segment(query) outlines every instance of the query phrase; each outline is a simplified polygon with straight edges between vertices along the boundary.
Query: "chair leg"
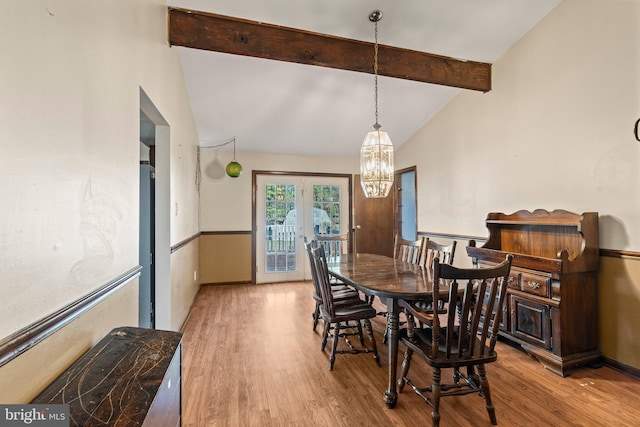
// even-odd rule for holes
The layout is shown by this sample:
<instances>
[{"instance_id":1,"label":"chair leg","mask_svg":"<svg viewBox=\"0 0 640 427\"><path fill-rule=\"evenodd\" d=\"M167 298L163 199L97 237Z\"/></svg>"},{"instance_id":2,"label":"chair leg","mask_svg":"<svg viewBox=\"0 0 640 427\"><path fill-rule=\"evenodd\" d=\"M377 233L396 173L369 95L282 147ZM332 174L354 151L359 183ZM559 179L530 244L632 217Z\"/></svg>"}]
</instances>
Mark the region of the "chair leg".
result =
<instances>
[{"instance_id":1,"label":"chair leg","mask_svg":"<svg viewBox=\"0 0 640 427\"><path fill-rule=\"evenodd\" d=\"M324 323L324 328L321 343L321 351L324 351L327 343L330 327L331 326L330 322L326 321Z\"/></svg>"},{"instance_id":2,"label":"chair leg","mask_svg":"<svg viewBox=\"0 0 640 427\"><path fill-rule=\"evenodd\" d=\"M357 320L357 328L361 345L364 346L364 338L361 321Z\"/></svg>"},{"instance_id":3,"label":"chair leg","mask_svg":"<svg viewBox=\"0 0 640 427\"><path fill-rule=\"evenodd\" d=\"M334 331L332 335L332 344L330 356L329 361L329 370L332 370L335 362L337 347L339 337L340 333L341 325L338 321L334 327Z\"/></svg>"},{"instance_id":4,"label":"chair leg","mask_svg":"<svg viewBox=\"0 0 640 427\"><path fill-rule=\"evenodd\" d=\"M497 425L497 421L495 413L495 409L492 403L491 399L489 382L486 376L486 371L484 365L478 365L478 372L480 384L480 389L484 395L486 403L486 408L490 418L490 420L493 425Z\"/></svg>"},{"instance_id":5,"label":"chair leg","mask_svg":"<svg viewBox=\"0 0 640 427\"><path fill-rule=\"evenodd\" d=\"M312 316L313 316L313 331L315 331L317 327L318 322L320 317L319 303L316 302L314 312Z\"/></svg>"},{"instance_id":6,"label":"chair leg","mask_svg":"<svg viewBox=\"0 0 640 427\"><path fill-rule=\"evenodd\" d=\"M397 382L398 388L398 392L401 393L406 383L406 377L410 368L410 365L413 353L413 349L407 348L404 356L401 368L401 372L399 378Z\"/></svg>"},{"instance_id":7,"label":"chair leg","mask_svg":"<svg viewBox=\"0 0 640 427\"><path fill-rule=\"evenodd\" d=\"M438 427L440 419L439 407L441 390L440 379L441 381L441 373L440 368L436 368L432 368L433 383L431 388L432 394L432 423L433 427Z\"/></svg>"},{"instance_id":8,"label":"chair leg","mask_svg":"<svg viewBox=\"0 0 640 427\"><path fill-rule=\"evenodd\" d=\"M380 360L375 339L373 332L371 323L369 319L364 319L364 325L370 340L371 340L372 350L374 354L374 359L376 363L379 368L381 365Z\"/></svg>"},{"instance_id":9,"label":"chair leg","mask_svg":"<svg viewBox=\"0 0 640 427\"><path fill-rule=\"evenodd\" d=\"M474 381L477 384L479 384L479 379L477 374L476 374L474 366L473 365L467 367L467 378Z\"/></svg>"},{"instance_id":10,"label":"chair leg","mask_svg":"<svg viewBox=\"0 0 640 427\"><path fill-rule=\"evenodd\" d=\"M454 368L453 373L453 380L454 384L458 387L461 387L461 379L466 377L460 372L459 368Z\"/></svg>"}]
</instances>

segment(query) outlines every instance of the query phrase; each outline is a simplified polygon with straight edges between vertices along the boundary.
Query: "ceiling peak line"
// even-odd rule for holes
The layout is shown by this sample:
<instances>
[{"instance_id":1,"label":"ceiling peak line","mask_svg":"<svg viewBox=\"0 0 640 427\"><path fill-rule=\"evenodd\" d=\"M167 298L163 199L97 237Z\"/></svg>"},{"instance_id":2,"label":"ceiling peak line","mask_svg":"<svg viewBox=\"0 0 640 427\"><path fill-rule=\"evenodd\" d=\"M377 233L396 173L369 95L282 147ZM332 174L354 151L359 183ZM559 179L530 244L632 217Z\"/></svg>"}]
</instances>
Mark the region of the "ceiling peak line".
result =
<instances>
[{"instance_id":1,"label":"ceiling peak line","mask_svg":"<svg viewBox=\"0 0 640 427\"><path fill-rule=\"evenodd\" d=\"M374 74L369 58L373 43L328 35L255 21L198 11L168 7L169 42L171 46L179 46L266 59L297 63ZM449 57L390 46L379 45L380 59L378 74L383 76L485 92L491 91L491 64Z\"/></svg>"}]
</instances>

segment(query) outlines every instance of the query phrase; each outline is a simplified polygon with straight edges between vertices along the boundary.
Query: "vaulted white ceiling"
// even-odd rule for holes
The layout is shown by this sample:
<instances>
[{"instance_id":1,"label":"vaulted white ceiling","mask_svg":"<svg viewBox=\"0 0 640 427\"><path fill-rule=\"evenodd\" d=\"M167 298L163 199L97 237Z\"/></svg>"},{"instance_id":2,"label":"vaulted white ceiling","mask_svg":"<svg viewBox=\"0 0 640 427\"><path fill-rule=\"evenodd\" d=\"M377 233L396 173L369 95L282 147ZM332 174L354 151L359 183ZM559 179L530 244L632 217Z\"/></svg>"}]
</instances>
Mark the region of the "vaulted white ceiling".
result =
<instances>
[{"instance_id":1,"label":"vaulted white ceiling","mask_svg":"<svg viewBox=\"0 0 640 427\"><path fill-rule=\"evenodd\" d=\"M375 122L374 105L374 76L369 74L178 47L178 48L201 146L212 146L235 136L238 151L357 157L365 135ZM492 63L497 59L557 5L560 0L370 0L167 0L170 6L231 16L369 42L374 42L374 26L367 17L374 8L382 10L383 18L378 25L378 43L387 45L469 60ZM379 122L398 148L455 96L461 89L379 76Z\"/></svg>"}]
</instances>

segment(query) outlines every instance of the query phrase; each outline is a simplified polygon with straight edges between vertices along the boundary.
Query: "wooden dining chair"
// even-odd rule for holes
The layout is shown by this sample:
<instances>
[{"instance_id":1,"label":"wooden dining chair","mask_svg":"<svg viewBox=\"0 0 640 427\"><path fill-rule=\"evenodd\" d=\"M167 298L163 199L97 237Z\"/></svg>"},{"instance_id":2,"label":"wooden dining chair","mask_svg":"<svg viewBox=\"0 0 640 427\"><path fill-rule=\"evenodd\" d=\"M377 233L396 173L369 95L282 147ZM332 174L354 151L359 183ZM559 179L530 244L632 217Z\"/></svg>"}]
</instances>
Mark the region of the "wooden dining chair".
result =
<instances>
[{"instance_id":1,"label":"wooden dining chair","mask_svg":"<svg viewBox=\"0 0 640 427\"><path fill-rule=\"evenodd\" d=\"M419 264L423 263L422 255L424 250L424 238L420 238L416 240L408 240L401 237L400 235L396 234L394 240L394 244L393 257L398 260L413 264Z\"/></svg>"},{"instance_id":2,"label":"wooden dining chair","mask_svg":"<svg viewBox=\"0 0 640 427\"><path fill-rule=\"evenodd\" d=\"M314 239L318 245L322 245L324 247L326 256L329 261L334 261L338 259L340 255L349 253L349 233L345 233L337 235L319 234L315 234ZM342 282L331 276L331 284L343 284Z\"/></svg>"},{"instance_id":3,"label":"wooden dining chair","mask_svg":"<svg viewBox=\"0 0 640 427\"><path fill-rule=\"evenodd\" d=\"M444 244L438 243L431 239L425 237L422 259L422 264L432 271L433 267L433 263L435 259L439 259L439 262L446 264L453 265L454 257L457 244L455 240L449 244ZM432 301L423 301L419 300L411 302L411 303L415 309L428 314L432 314ZM447 311L447 307L446 305L441 299L439 302L440 315ZM419 326L423 327L424 325L421 321Z\"/></svg>"},{"instance_id":4,"label":"wooden dining chair","mask_svg":"<svg viewBox=\"0 0 640 427\"><path fill-rule=\"evenodd\" d=\"M337 353L348 353L352 354L365 353L373 353L376 364L380 367L380 361L370 319L376 317L376 310L368 303L361 300L348 303L340 303L335 299L329 279L329 271L323 245L311 249L313 264L318 281L322 297L322 303L320 307L321 316L324 322L324 330L320 349L324 351L330 333L332 338L331 350L329 360L329 370L333 369ZM346 332L344 326L350 322L355 322L360 332L360 347L356 347L349 339L350 334ZM362 335L361 322L363 323L370 341L370 345L366 346ZM344 350L338 350L338 342L342 337L349 348Z\"/></svg>"},{"instance_id":5,"label":"wooden dining chair","mask_svg":"<svg viewBox=\"0 0 640 427\"><path fill-rule=\"evenodd\" d=\"M328 260L338 257L342 254L345 254L349 252L349 233L345 233L338 235L314 234L314 239L318 244L323 246L325 250L325 254Z\"/></svg>"},{"instance_id":6,"label":"wooden dining chair","mask_svg":"<svg viewBox=\"0 0 640 427\"><path fill-rule=\"evenodd\" d=\"M304 239L304 243L309 257L313 286L312 296L315 302L315 308L312 315L313 321L313 330L315 331L319 321L321 318L320 306L322 305L322 299L320 286L313 263L314 263L313 257L311 249L317 247L318 243L314 240L308 241L305 235ZM332 283L332 291L333 297L337 304L347 303L351 301L360 301L359 292L345 285Z\"/></svg>"},{"instance_id":7,"label":"wooden dining chair","mask_svg":"<svg viewBox=\"0 0 640 427\"><path fill-rule=\"evenodd\" d=\"M454 257L457 244L456 240L449 244L440 244L429 238L425 238L425 240L423 251L423 261L425 266L431 269L434 259L438 258L441 263L453 265Z\"/></svg>"},{"instance_id":8,"label":"wooden dining chair","mask_svg":"<svg viewBox=\"0 0 640 427\"><path fill-rule=\"evenodd\" d=\"M477 393L485 398L485 406L492 424L497 424L489 383L484 366L497 360L495 348L507 290L509 274L513 256L507 255L506 260L495 267L463 269L440 263L438 257L433 262L433 301L445 296L450 307L459 306L459 314L454 310L449 310L444 320L440 319L438 304L433 304L433 317L428 319L431 323L431 328L415 328L415 320L424 317L424 313L410 309L411 305L406 306L407 328L400 331L400 342L407 346L398 382L399 392L408 383L432 408L432 426L438 426L440 419L439 404L442 397ZM432 373L431 385L423 388L415 385L408 377L411 362L414 355L418 355L430 365ZM450 383L441 383L441 369L453 368L453 377ZM466 375L460 368L467 368ZM448 287L448 295L444 287Z\"/></svg>"},{"instance_id":9,"label":"wooden dining chair","mask_svg":"<svg viewBox=\"0 0 640 427\"><path fill-rule=\"evenodd\" d=\"M425 239L422 237L416 240L408 240L401 237L400 235L396 234L394 238L394 244L393 257L397 260L411 264L423 265L423 253L425 245ZM383 343L387 343L389 332L389 326L387 321L387 323L383 337ZM388 317L388 313L383 311L382 312L378 312L378 314L384 317Z\"/></svg>"}]
</instances>

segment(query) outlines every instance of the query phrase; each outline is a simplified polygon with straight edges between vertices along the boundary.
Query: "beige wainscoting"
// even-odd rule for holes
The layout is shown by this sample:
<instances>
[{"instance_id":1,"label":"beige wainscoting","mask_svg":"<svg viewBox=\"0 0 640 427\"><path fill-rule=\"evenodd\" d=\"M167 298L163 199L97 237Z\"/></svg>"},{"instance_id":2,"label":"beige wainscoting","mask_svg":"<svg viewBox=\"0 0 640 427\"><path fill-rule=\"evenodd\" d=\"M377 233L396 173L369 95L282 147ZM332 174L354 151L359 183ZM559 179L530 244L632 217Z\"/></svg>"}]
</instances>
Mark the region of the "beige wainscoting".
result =
<instances>
[{"instance_id":1,"label":"beige wainscoting","mask_svg":"<svg viewBox=\"0 0 640 427\"><path fill-rule=\"evenodd\" d=\"M42 340L0 366L0 385L11 385L0 387L0 402L6 404L20 404L29 402L70 365L115 327L130 326L138 326L139 283L137 275L120 286L116 290L76 317ZM171 323L171 330L179 330L188 315L198 290L199 248L198 234L172 248L170 282L170 305L156 308L166 310ZM22 335L28 336L28 331Z\"/></svg>"},{"instance_id":2,"label":"beige wainscoting","mask_svg":"<svg viewBox=\"0 0 640 427\"><path fill-rule=\"evenodd\" d=\"M640 254L616 254L611 251L600 251L612 256L600 256L599 286L600 342L602 354L608 362L613 361L625 367L631 367L640 372L640 308Z\"/></svg>"},{"instance_id":3,"label":"beige wainscoting","mask_svg":"<svg viewBox=\"0 0 640 427\"><path fill-rule=\"evenodd\" d=\"M4 404L23 404L29 402L78 358L115 327L124 326L138 326L138 281L136 277L125 285L90 309L50 336L0 368L0 401Z\"/></svg>"},{"instance_id":4,"label":"beige wainscoting","mask_svg":"<svg viewBox=\"0 0 640 427\"><path fill-rule=\"evenodd\" d=\"M251 265L252 253L252 235L250 231L244 232L203 232L200 237L200 284L250 283L252 279L252 269Z\"/></svg>"}]
</instances>

